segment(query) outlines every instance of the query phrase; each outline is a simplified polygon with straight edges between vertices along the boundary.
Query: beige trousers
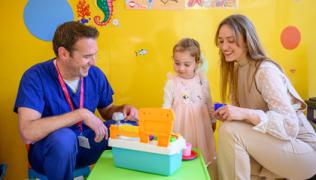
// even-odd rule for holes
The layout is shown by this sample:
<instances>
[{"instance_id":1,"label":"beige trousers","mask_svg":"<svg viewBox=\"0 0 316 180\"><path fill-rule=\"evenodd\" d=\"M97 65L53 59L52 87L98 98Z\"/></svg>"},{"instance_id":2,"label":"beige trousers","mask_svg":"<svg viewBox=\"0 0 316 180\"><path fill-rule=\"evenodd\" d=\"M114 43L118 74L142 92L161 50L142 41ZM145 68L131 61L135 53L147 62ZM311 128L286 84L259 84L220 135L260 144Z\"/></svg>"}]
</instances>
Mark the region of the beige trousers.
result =
<instances>
[{"instance_id":1,"label":"beige trousers","mask_svg":"<svg viewBox=\"0 0 316 180\"><path fill-rule=\"evenodd\" d=\"M307 179L315 174L316 174L316 151L311 148L308 144L298 139L289 141L280 140L268 134L263 134L252 129L252 126L244 122L234 121L222 123L219 129L218 149L217 158L219 173L219 178L223 180L246 180L264 177L267 179L273 179L279 177L297 180Z\"/></svg>"}]
</instances>

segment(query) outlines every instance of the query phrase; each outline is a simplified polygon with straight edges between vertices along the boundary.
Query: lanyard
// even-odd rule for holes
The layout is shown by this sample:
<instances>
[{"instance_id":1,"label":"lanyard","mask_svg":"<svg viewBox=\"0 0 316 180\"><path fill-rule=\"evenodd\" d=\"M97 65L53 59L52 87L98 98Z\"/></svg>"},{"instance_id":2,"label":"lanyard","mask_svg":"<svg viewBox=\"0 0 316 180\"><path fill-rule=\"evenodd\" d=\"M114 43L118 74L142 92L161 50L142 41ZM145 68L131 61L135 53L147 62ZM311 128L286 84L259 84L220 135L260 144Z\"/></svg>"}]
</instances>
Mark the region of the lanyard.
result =
<instances>
[{"instance_id":1,"label":"lanyard","mask_svg":"<svg viewBox=\"0 0 316 180\"><path fill-rule=\"evenodd\" d=\"M58 75L58 79L63 91L65 97L67 102L73 112L75 110L69 94L66 86L64 81L62 77L58 66L56 61L56 68ZM80 79L80 108L83 108L84 100L84 82L82 76ZM82 126L82 121L81 121L76 124L79 126L81 132L83 131Z\"/></svg>"}]
</instances>

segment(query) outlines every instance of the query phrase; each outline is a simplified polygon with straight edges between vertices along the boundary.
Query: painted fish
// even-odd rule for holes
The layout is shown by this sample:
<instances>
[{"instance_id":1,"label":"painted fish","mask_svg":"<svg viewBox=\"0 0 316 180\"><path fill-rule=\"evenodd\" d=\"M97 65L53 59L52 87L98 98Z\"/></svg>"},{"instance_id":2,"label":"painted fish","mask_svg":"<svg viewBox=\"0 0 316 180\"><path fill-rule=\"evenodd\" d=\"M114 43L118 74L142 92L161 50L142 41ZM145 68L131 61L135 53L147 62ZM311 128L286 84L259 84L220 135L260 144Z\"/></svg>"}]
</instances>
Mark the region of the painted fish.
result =
<instances>
[{"instance_id":1,"label":"painted fish","mask_svg":"<svg viewBox=\"0 0 316 180\"><path fill-rule=\"evenodd\" d=\"M137 56L144 55L148 53L149 52L145 49L141 49L137 51L135 51L136 55Z\"/></svg>"}]
</instances>

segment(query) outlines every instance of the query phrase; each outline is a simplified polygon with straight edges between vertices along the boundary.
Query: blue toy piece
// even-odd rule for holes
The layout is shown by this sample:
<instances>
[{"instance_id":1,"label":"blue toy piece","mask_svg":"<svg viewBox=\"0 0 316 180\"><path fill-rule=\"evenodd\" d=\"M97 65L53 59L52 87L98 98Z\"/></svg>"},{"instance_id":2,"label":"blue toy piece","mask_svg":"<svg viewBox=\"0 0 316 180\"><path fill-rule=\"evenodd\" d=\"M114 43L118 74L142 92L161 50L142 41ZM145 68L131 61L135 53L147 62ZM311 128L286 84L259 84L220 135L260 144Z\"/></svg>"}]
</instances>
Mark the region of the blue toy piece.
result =
<instances>
[{"instance_id":1,"label":"blue toy piece","mask_svg":"<svg viewBox=\"0 0 316 180\"><path fill-rule=\"evenodd\" d=\"M215 111L220 108L226 105L226 104L219 103L215 103L214 106L214 111Z\"/></svg>"},{"instance_id":2,"label":"blue toy piece","mask_svg":"<svg viewBox=\"0 0 316 180\"><path fill-rule=\"evenodd\" d=\"M40 173L39 173L33 169L31 168L29 168L28 171L28 178L31 179L36 179L47 180L47 177L44 175ZM86 166L86 167L75 169L74 173L74 177L77 177L82 176L87 177L89 175L90 171L90 170L89 166Z\"/></svg>"}]
</instances>

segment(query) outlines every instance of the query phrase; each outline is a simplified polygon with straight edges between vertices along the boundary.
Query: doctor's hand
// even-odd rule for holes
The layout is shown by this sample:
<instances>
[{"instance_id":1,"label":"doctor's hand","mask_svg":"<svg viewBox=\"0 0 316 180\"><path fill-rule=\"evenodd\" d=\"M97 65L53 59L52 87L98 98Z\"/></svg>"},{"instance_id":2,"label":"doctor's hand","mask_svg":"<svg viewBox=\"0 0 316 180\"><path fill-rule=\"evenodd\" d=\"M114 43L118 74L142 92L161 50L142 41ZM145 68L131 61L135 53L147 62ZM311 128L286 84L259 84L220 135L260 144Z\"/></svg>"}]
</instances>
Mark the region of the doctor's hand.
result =
<instances>
[{"instance_id":1,"label":"doctor's hand","mask_svg":"<svg viewBox=\"0 0 316 180\"><path fill-rule=\"evenodd\" d=\"M125 120L137 121L138 119L138 110L134 107L130 105L123 105L122 113L123 111L125 118Z\"/></svg>"},{"instance_id":2,"label":"doctor's hand","mask_svg":"<svg viewBox=\"0 0 316 180\"><path fill-rule=\"evenodd\" d=\"M108 137L108 130L106 126L104 125L103 121L99 118L93 113L90 111L86 109L82 109L80 110L84 111L83 120L85 124L86 125L92 129L95 133L95 139L94 137L95 142L100 142L104 139L107 139Z\"/></svg>"}]
</instances>

